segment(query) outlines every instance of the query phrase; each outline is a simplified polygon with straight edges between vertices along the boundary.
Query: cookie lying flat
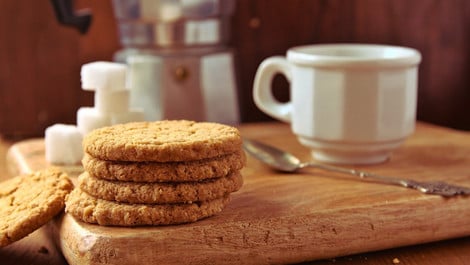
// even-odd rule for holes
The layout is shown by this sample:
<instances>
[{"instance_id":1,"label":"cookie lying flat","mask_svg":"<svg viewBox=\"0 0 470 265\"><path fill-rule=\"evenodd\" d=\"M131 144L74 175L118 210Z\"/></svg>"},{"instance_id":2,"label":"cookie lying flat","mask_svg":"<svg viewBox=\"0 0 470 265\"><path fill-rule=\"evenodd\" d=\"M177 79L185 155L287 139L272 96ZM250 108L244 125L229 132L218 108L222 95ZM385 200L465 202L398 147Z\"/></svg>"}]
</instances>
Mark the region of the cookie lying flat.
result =
<instances>
[{"instance_id":1,"label":"cookie lying flat","mask_svg":"<svg viewBox=\"0 0 470 265\"><path fill-rule=\"evenodd\" d=\"M178 204L128 204L98 199L87 194L78 188L73 190L67 198L66 205L66 212L78 219L90 223L96 223L100 225L119 226L165 225L187 223L196 221L213 215L221 211L229 201L229 196L224 197L213 200L198 203Z\"/></svg>"},{"instance_id":2,"label":"cookie lying flat","mask_svg":"<svg viewBox=\"0 0 470 265\"><path fill-rule=\"evenodd\" d=\"M48 222L63 209L66 195L73 189L72 183L65 173L50 169L16 177L0 183L0 247L5 246L26 236Z\"/></svg>"},{"instance_id":3,"label":"cookie lying flat","mask_svg":"<svg viewBox=\"0 0 470 265\"><path fill-rule=\"evenodd\" d=\"M171 162L196 160L215 157L236 152L241 150L242 139L237 128L221 124L206 122L197 122L182 120L166 120L168 121L144 122L138 122L122 124L101 128L93 131L86 136L83 141L84 150L92 156L102 160L135 161L139 162L144 161Z\"/></svg>"},{"instance_id":4,"label":"cookie lying flat","mask_svg":"<svg viewBox=\"0 0 470 265\"><path fill-rule=\"evenodd\" d=\"M169 203L187 203L212 200L227 195L240 189L243 183L243 178L238 171L227 175L229 176L198 182L187 182L171 183L165 182L151 183L126 182L102 180L91 176L86 172L79 176L79 187L87 193L97 198L114 201L128 203L164 204Z\"/></svg>"},{"instance_id":5,"label":"cookie lying flat","mask_svg":"<svg viewBox=\"0 0 470 265\"><path fill-rule=\"evenodd\" d=\"M238 171L243 168L246 162L246 157L244 151L239 151L234 153L213 158L184 162L170 162L166 163L154 162L134 162L110 161L97 159L87 154L83 158L82 163L85 170L95 177L100 179L126 181L145 182L178 182L197 181L225 176L230 172Z\"/></svg>"}]
</instances>

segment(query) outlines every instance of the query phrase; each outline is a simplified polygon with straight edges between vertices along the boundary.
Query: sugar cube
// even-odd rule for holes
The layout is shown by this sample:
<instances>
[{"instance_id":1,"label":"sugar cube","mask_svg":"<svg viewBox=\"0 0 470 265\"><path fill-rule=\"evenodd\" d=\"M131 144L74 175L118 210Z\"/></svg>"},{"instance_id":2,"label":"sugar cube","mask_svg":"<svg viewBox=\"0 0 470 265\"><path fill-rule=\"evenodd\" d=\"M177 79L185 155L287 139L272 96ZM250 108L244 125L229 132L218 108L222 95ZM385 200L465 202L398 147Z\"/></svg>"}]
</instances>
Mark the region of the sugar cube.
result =
<instances>
[{"instance_id":1,"label":"sugar cube","mask_svg":"<svg viewBox=\"0 0 470 265\"><path fill-rule=\"evenodd\" d=\"M78 130L77 126L73 125L59 124L55 124L45 129L45 156L46 160L50 163L57 164L79 164L83 156L82 141L82 135Z\"/></svg>"},{"instance_id":2,"label":"sugar cube","mask_svg":"<svg viewBox=\"0 0 470 265\"><path fill-rule=\"evenodd\" d=\"M80 107L77 113L77 126L80 132L84 135L88 134L92 130L111 125L111 120L109 114L99 112L96 108L90 107Z\"/></svg>"},{"instance_id":3,"label":"sugar cube","mask_svg":"<svg viewBox=\"0 0 470 265\"><path fill-rule=\"evenodd\" d=\"M126 90L128 86L126 81L126 77L128 69L127 64L112 62L99 61L82 65L81 70L81 75L82 89L87 90L93 91L102 90L107 91Z\"/></svg>"},{"instance_id":4,"label":"sugar cube","mask_svg":"<svg viewBox=\"0 0 470 265\"><path fill-rule=\"evenodd\" d=\"M94 106L99 112L108 114L115 113L123 113L128 111L130 104L130 90L112 91L107 91L97 90L94 94Z\"/></svg>"}]
</instances>

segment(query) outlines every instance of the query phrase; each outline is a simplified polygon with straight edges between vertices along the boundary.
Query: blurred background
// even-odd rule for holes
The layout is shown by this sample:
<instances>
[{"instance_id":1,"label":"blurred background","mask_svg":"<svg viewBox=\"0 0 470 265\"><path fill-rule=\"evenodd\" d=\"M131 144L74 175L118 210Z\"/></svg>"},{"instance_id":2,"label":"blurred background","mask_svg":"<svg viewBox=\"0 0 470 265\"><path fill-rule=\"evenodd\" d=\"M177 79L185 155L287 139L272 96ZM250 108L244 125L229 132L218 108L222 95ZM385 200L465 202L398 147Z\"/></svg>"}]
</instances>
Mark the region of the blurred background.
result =
<instances>
[{"instance_id":1,"label":"blurred background","mask_svg":"<svg viewBox=\"0 0 470 265\"><path fill-rule=\"evenodd\" d=\"M231 20L229 44L234 52L238 99L241 123L271 120L255 107L251 95L254 76L259 63L268 56L283 55L289 47L306 44L346 42L355 43L376 43L409 46L419 50L423 57L419 71L418 120L463 130L470 130L470 0L423 0L417 1L399 0L238 0ZM81 106L93 106L93 93L81 90L80 69L83 64L94 61L112 60L115 53L121 48L111 0L74 0L74 10L89 9L92 13L92 22L87 33L83 35L75 29L59 24L50 1L15 0L11 1L0 1L0 135L16 139L35 136L43 136L45 128L55 123L76 124L76 110ZM286 80L280 76L274 79L274 88L277 99L284 101L289 98Z\"/></svg>"}]
</instances>

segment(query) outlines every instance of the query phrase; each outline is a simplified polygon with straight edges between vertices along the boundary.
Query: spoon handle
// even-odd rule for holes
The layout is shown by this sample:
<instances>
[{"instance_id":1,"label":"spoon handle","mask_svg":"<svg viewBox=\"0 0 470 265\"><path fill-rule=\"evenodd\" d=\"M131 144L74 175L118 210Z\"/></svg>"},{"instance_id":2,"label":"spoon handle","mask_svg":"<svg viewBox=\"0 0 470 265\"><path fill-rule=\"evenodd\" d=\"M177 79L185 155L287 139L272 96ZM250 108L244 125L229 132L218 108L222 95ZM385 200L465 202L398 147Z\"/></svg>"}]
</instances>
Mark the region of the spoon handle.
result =
<instances>
[{"instance_id":1,"label":"spoon handle","mask_svg":"<svg viewBox=\"0 0 470 265\"><path fill-rule=\"evenodd\" d=\"M396 178L385 176L378 175L373 173L352 169L334 166L325 164L321 164L312 162L305 162L300 165L300 168L304 168L309 167L335 172L346 174L353 175L365 180L376 181L387 184L398 185L402 185L403 180Z\"/></svg>"},{"instance_id":2,"label":"spoon handle","mask_svg":"<svg viewBox=\"0 0 470 265\"><path fill-rule=\"evenodd\" d=\"M470 195L470 188L454 185L439 181L423 182L416 181L412 180L379 175L372 173L359 170L345 168L329 165L310 162L304 162L306 163L301 163L300 168L312 167L317 168L324 170L357 176L361 179L380 183L385 184L401 186L408 188L415 189L424 193L429 194L435 194L447 197L458 195Z\"/></svg>"}]
</instances>

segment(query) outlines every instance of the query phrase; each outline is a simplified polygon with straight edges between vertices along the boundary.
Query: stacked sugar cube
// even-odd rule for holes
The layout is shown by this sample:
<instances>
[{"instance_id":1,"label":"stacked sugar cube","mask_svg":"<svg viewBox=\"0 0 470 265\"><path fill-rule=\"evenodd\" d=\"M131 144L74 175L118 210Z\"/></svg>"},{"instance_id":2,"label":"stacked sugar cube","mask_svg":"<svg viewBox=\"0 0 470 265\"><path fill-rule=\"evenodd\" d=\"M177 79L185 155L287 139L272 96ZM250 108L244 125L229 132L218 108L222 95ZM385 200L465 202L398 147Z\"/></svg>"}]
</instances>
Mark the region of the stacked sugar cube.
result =
<instances>
[{"instance_id":1,"label":"stacked sugar cube","mask_svg":"<svg viewBox=\"0 0 470 265\"><path fill-rule=\"evenodd\" d=\"M82 89L88 91L94 91L94 107L81 107L77 113L77 126L80 132L84 135L95 129L111 125L144 120L144 113L142 109L130 109L130 91L127 85L126 79L127 71L127 66L124 64L108 62L93 62L82 66L81 71L81 75Z\"/></svg>"},{"instance_id":2,"label":"stacked sugar cube","mask_svg":"<svg viewBox=\"0 0 470 265\"><path fill-rule=\"evenodd\" d=\"M76 164L80 162L83 156L83 151L81 145L83 137L91 131L102 127L135 121L144 121L144 113L142 109L130 108L130 91L127 80L128 67L124 64L111 62L98 61L82 65L81 71L81 79L82 89L86 91L94 91L94 107L80 107L77 113L77 125L56 124L47 128L45 134L46 156L46 160L51 163L58 164Z\"/></svg>"}]
</instances>

